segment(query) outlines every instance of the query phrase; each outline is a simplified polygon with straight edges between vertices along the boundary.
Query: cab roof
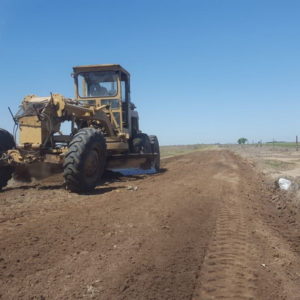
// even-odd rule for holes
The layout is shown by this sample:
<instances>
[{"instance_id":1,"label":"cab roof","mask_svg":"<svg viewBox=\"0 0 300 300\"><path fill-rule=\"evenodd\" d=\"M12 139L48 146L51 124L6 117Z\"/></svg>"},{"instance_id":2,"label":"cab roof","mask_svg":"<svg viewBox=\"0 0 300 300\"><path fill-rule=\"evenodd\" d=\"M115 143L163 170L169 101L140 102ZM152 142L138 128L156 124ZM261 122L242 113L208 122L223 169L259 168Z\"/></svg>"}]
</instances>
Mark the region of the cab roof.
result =
<instances>
[{"instance_id":1,"label":"cab roof","mask_svg":"<svg viewBox=\"0 0 300 300\"><path fill-rule=\"evenodd\" d=\"M121 71L125 73L129 76L130 76L129 72L122 67L121 65L117 64L100 64L96 65L91 65L77 66L73 67L73 70L75 74L82 72L97 71Z\"/></svg>"}]
</instances>

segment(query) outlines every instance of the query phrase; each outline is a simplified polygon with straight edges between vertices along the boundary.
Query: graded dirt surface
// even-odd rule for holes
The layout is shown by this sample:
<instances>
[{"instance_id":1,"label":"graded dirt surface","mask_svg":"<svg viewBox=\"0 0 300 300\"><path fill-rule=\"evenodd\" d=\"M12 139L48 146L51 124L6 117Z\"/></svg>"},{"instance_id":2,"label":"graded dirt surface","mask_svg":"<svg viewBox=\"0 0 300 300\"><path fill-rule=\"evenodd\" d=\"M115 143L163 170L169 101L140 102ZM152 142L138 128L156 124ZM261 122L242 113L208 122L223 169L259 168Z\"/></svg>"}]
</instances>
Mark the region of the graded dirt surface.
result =
<instances>
[{"instance_id":1,"label":"graded dirt surface","mask_svg":"<svg viewBox=\"0 0 300 300\"><path fill-rule=\"evenodd\" d=\"M14 184L4 190L0 195L0 299L247 299L300 299L300 237L299 213L281 204L286 196L275 190L265 177L247 160L227 150L207 150L170 158L164 160L162 173L152 175L126 176L115 178L98 187L94 193L87 195L70 194L61 186L62 179L58 175L40 183L21 185Z\"/></svg>"}]
</instances>

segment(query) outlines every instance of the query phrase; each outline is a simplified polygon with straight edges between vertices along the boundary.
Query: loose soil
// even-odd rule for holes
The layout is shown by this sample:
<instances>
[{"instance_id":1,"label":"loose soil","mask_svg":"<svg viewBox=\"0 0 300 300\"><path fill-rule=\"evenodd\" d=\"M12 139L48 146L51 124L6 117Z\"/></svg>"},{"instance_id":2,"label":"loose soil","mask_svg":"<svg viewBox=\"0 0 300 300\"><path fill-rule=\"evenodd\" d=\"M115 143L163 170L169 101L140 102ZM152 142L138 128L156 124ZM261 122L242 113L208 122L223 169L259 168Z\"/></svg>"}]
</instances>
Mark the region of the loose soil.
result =
<instances>
[{"instance_id":1,"label":"loose soil","mask_svg":"<svg viewBox=\"0 0 300 300\"><path fill-rule=\"evenodd\" d=\"M124 176L115 175L106 178L106 182L90 194L78 195L65 192L60 175L43 181L29 184L12 184L0 194L0 299L7 299L300 299L300 252L299 213L283 203L285 198L251 162L228 150L207 150L164 159L161 173L152 175Z\"/></svg>"}]
</instances>

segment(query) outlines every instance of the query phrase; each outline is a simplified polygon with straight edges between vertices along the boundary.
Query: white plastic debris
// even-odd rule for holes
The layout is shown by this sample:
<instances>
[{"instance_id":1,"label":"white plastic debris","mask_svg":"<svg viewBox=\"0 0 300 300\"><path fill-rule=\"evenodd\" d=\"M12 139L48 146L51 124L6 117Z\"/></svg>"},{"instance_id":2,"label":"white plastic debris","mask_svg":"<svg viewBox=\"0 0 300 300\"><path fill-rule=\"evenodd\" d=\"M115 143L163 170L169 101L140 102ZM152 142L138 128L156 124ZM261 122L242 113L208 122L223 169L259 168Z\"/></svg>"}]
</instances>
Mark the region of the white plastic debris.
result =
<instances>
[{"instance_id":1,"label":"white plastic debris","mask_svg":"<svg viewBox=\"0 0 300 300\"><path fill-rule=\"evenodd\" d=\"M136 191L138 190L138 187L136 186L127 186L127 190L131 190Z\"/></svg>"},{"instance_id":2,"label":"white plastic debris","mask_svg":"<svg viewBox=\"0 0 300 300\"><path fill-rule=\"evenodd\" d=\"M282 190L288 190L291 186L292 182L290 180L283 178L279 178L278 181L279 188Z\"/></svg>"}]
</instances>

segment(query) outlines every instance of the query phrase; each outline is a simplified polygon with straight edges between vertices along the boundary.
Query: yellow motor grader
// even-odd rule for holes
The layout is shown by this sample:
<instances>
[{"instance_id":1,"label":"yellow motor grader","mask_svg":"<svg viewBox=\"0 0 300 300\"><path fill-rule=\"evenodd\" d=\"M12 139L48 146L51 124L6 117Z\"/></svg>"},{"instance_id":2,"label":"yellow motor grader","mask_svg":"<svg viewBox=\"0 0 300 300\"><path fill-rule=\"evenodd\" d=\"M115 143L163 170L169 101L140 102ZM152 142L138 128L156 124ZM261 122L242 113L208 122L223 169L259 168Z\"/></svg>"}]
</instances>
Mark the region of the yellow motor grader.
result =
<instances>
[{"instance_id":1,"label":"yellow motor grader","mask_svg":"<svg viewBox=\"0 0 300 300\"><path fill-rule=\"evenodd\" d=\"M158 137L145 134L140 131L138 114L130 98L130 74L119 65L91 65L74 67L72 75L75 83L75 99L70 99L58 94L52 94L47 97L40 97L33 95L26 96L22 102L19 111L13 117L17 130L19 143L15 144L15 136L0 128L0 190L7 185L8 180L15 174L16 178L46 176L54 170L63 169L66 188L73 192L84 192L92 190L99 183L105 169L126 168L137 168L148 169L153 168L158 172L160 167L160 155ZM70 126L69 134L62 133L61 126L64 122Z\"/></svg>"}]
</instances>

